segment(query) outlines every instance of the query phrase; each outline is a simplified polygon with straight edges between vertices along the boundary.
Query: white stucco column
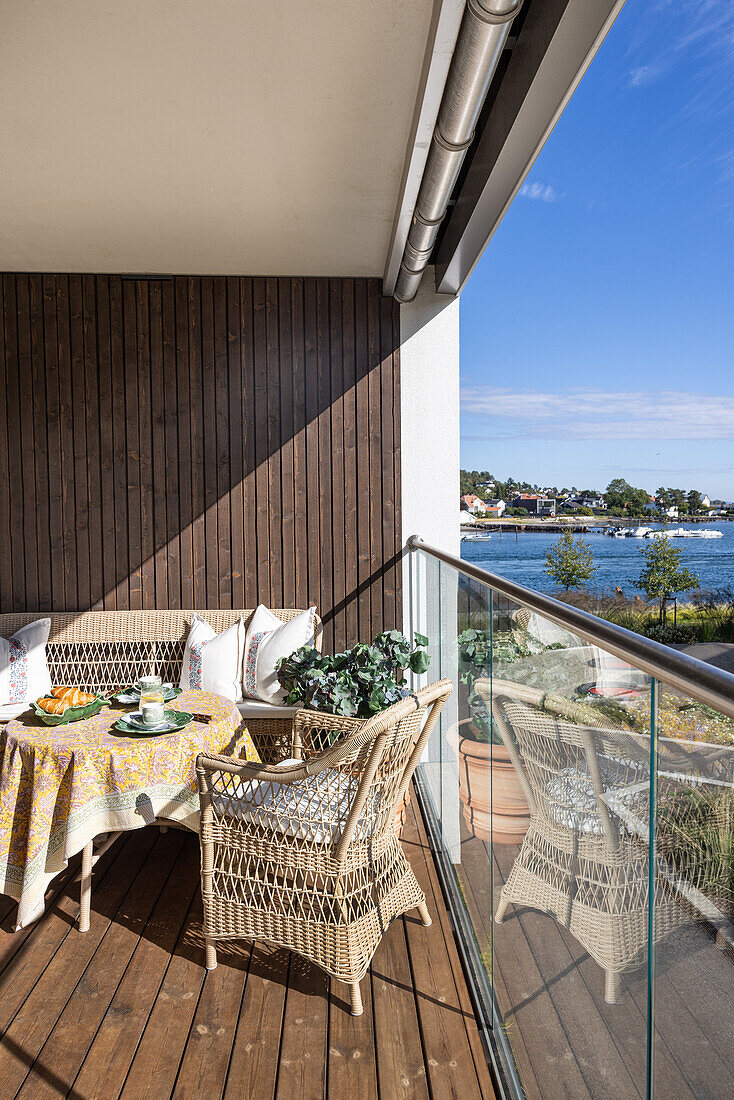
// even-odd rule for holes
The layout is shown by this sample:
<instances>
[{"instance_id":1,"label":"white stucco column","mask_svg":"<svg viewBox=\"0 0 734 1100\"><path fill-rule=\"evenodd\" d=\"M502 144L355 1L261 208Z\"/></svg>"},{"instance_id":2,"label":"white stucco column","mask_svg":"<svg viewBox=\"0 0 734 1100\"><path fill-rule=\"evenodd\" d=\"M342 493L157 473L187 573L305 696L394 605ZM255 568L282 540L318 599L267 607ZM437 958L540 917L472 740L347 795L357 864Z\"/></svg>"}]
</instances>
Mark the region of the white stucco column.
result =
<instances>
[{"instance_id":1,"label":"white stucco column","mask_svg":"<svg viewBox=\"0 0 734 1100\"><path fill-rule=\"evenodd\" d=\"M458 556L460 546L458 513L459 477L459 299L435 293L434 270L427 269L415 301L401 306L400 390L401 438L401 504L403 543L414 533L433 545ZM429 743L423 761L423 774L428 780L442 826L444 842L455 862L459 859L459 822L458 771L455 753L446 740L446 732L457 720L457 574L451 569L419 553L404 555L403 594L405 629L425 633L430 639L431 668L424 681L450 677L456 686Z\"/></svg>"},{"instance_id":2,"label":"white stucco column","mask_svg":"<svg viewBox=\"0 0 734 1100\"><path fill-rule=\"evenodd\" d=\"M412 534L417 534L429 542L455 555L459 552L458 496L459 476L459 298L434 293L434 270L428 267L415 300L401 306L401 342L400 357L402 517L403 541Z\"/></svg>"}]
</instances>

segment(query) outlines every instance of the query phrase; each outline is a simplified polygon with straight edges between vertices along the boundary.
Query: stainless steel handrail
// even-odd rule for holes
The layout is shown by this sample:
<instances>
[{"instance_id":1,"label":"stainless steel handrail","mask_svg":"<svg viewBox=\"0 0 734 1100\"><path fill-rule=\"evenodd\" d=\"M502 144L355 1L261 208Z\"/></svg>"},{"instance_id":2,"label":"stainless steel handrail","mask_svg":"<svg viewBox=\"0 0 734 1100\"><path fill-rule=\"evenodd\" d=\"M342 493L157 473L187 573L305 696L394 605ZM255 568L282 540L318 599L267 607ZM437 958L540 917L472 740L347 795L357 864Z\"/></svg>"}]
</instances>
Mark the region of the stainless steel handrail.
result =
<instances>
[{"instance_id":1,"label":"stainless steel handrail","mask_svg":"<svg viewBox=\"0 0 734 1100\"><path fill-rule=\"evenodd\" d=\"M734 676L714 666L555 599L492 573L422 541L418 535L409 537L405 546L411 551L419 550L509 598L537 612L558 625L594 644L667 685L688 695L695 700L718 710L729 717L734 718Z\"/></svg>"}]
</instances>

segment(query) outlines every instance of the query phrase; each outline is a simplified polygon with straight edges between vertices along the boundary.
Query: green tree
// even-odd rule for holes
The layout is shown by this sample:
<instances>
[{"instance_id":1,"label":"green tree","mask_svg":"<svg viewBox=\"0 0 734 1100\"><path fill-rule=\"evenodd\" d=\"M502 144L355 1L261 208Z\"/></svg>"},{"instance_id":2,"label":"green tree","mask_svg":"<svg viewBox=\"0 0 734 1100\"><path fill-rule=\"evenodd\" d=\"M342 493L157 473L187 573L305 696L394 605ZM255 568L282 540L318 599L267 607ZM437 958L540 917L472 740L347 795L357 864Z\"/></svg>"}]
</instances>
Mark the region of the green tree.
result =
<instances>
[{"instance_id":1,"label":"green tree","mask_svg":"<svg viewBox=\"0 0 734 1100\"><path fill-rule=\"evenodd\" d=\"M608 486L605 495L608 507L621 509L629 515L639 515L643 514L650 498L648 493L643 489L635 488L623 479L619 478L612 480Z\"/></svg>"},{"instance_id":2,"label":"green tree","mask_svg":"<svg viewBox=\"0 0 734 1100\"><path fill-rule=\"evenodd\" d=\"M700 584L700 578L681 564L682 551L673 546L668 536L662 533L651 539L648 546L639 549L645 560L645 564L637 581L633 582L636 587L645 592L648 600L658 600L660 621L665 622L665 602L668 598L690 590Z\"/></svg>"},{"instance_id":3,"label":"green tree","mask_svg":"<svg viewBox=\"0 0 734 1100\"><path fill-rule=\"evenodd\" d=\"M689 514L694 514L702 510L703 506L703 502L701 492L694 490L690 490L687 495L687 506Z\"/></svg>"},{"instance_id":4,"label":"green tree","mask_svg":"<svg viewBox=\"0 0 734 1100\"><path fill-rule=\"evenodd\" d=\"M593 563L593 557L590 545L579 537L575 537L571 531L564 531L555 545L550 548L546 556L544 572L567 592L571 588L581 588L592 577L597 568Z\"/></svg>"}]
</instances>

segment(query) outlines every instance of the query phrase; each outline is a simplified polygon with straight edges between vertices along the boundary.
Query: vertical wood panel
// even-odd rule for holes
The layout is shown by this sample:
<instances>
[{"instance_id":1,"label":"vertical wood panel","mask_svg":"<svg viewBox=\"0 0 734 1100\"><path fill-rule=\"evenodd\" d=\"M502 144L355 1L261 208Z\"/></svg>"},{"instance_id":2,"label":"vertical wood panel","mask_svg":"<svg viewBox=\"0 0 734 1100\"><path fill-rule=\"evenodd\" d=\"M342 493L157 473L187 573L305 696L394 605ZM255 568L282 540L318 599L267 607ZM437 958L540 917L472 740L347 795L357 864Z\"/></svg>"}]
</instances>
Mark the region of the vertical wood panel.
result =
<instances>
[{"instance_id":1,"label":"vertical wood panel","mask_svg":"<svg viewBox=\"0 0 734 1100\"><path fill-rule=\"evenodd\" d=\"M342 338L344 405L344 524L345 566L344 574L346 606L345 611L345 630L347 639L359 637L357 586L358 582L358 541L357 500L359 480L357 462L357 441L358 425L356 417L356 389L357 383L355 333L355 283L350 280L344 280L341 287L342 297Z\"/></svg>"},{"instance_id":2,"label":"vertical wood panel","mask_svg":"<svg viewBox=\"0 0 734 1100\"><path fill-rule=\"evenodd\" d=\"M269 540L269 600L273 606L283 606L282 559L282 509L281 476L280 372L278 289L278 279L268 278L265 285L266 356L265 361L266 389L266 439ZM258 508L258 516L261 523L266 519Z\"/></svg>"},{"instance_id":3,"label":"vertical wood panel","mask_svg":"<svg viewBox=\"0 0 734 1100\"><path fill-rule=\"evenodd\" d=\"M62 276L57 279L57 299L56 304L57 326L57 352L59 375L61 456L60 461L62 484L63 524L62 532L65 606L70 609L80 608L77 578L76 495L74 468L73 401L71 378L69 280ZM23 602L16 602L17 610L25 610Z\"/></svg>"},{"instance_id":4,"label":"vertical wood panel","mask_svg":"<svg viewBox=\"0 0 734 1100\"><path fill-rule=\"evenodd\" d=\"M341 303L341 286L339 280L331 279L329 283L329 372L331 392L330 409L331 443L331 474L330 495L332 507L331 523L332 537L332 594L334 641L334 649L338 652L347 646L345 624L346 584L345 505L344 430L344 378Z\"/></svg>"},{"instance_id":5,"label":"vertical wood panel","mask_svg":"<svg viewBox=\"0 0 734 1100\"><path fill-rule=\"evenodd\" d=\"M255 606L258 601L257 560L256 451L254 361L253 288L253 279L247 278L240 280L240 345L242 400L242 425L245 474L243 482L244 542L245 607Z\"/></svg>"},{"instance_id":6,"label":"vertical wood panel","mask_svg":"<svg viewBox=\"0 0 734 1100\"><path fill-rule=\"evenodd\" d=\"M281 442L280 449L281 468L280 472L282 572L282 599L284 607L296 607L295 538L294 416L293 403L292 318L291 288L290 279L278 279L278 314L280 433Z\"/></svg>"},{"instance_id":7,"label":"vertical wood panel","mask_svg":"<svg viewBox=\"0 0 734 1100\"><path fill-rule=\"evenodd\" d=\"M110 301L110 347L112 386L112 417L114 504L115 527L114 554L116 585L114 594L104 593L105 606L122 610L129 607L129 557L128 504L126 450L126 391L123 298L123 283L119 277L111 277L109 281Z\"/></svg>"},{"instance_id":8,"label":"vertical wood panel","mask_svg":"<svg viewBox=\"0 0 734 1100\"><path fill-rule=\"evenodd\" d=\"M318 279L316 290L317 326L317 374L319 510L321 522L321 543L320 548L321 578L319 607L324 608L324 643L327 650L334 650L335 643L334 628L333 571L333 500L331 478L332 452L331 425L331 380L328 279Z\"/></svg>"},{"instance_id":9,"label":"vertical wood panel","mask_svg":"<svg viewBox=\"0 0 734 1100\"><path fill-rule=\"evenodd\" d=\"M194 607L193 572L192 478L189 360L188 295L187 279L178 277L174 280L175 338L175 369L177 381L176 407L177 411L179 512L178 518L181 582L181 605L185 608Z\"/></svg>"},{"instance_id":10,"label":"vertical wood panel","mask_svg":"<svg viewBox=\"0 0 734 1100\"><path fill-rule=\"evenodd\" d=\"M99 402L99 357L97 343L97 302L94 276L84 275L82 279L82 310L84 387L80 400L85 414L86 436L87 484L87 507L89 548L90 602L93 607L101 607L101 600L96 594L104 592L104 580L103 565L105 546L102 524L101 425Z\"/></svg>"},{"instance_id":11,"label":"vertical wood panel","mask_svg":"<svg viewBox=\"0 0 734 1100\"><path fill-rule=\"evenodd\" d=\"M0 552L8 563L0 578L1 610L233 606L303 606L315 602L325 620L325 646L341 648L399 623L399 418L398 307L380 295L377 281L305 278L181 277L157 281L116 276L7 274L0 280Z\"/></svg>"},{"instance_id":12,"label":"vertical wood panel","mask_svg":"<svg viewBox=\"0 0 734 1100\"><path fill-rule=\"evenodd\" d=\"M5 312L0 301L0 515L10 517L12 502L9 462L9 423L7 399L8 387L8 372L6 368L6 331ZM0 561L4 564L0 570L0 609L4 612L13 607L13 584L12 580L13 560L11 549L10 523L0 526ZM0 276L0 288L3 280Z\"/></svg>"},{"instance_id":13,"label":"vertical wood panel","mask_svg":"<svg viewBox=\"0 0 734 1100\"><path fill-rule=\"evenodd\" d=\"M149 335L151 431L151 487L152 513L150 520L153 537L153 565L152 576L155 593L155 603L159 606L175 606L168 593L168 571L167 484L165 466L165 448L166 442L165 419L166 406L163 355L163 303L160 282L152 282L149 287Z\"/></svg>"},{"instance_id":14,"label":"vertical wood panel","mask_svg":"<svg viewBox=\"0 0 734 1100\"><path fill-rule=\"evenodd\" d=\"M294 539L295 607L306 607L310 599L308 576L308 523L307 500L305 340L304 319L304 279L292 279L290 296L291 308L291 344L293 447L294 521Z\"/></svg>"},{"instance_id":15,"label":"vertical wood panel","mask_svg":"<svg viewBox=\"0 0 734 1100\"><path fill-rule=\"evenodd\" d=\"M112 371L111 332L110 279L106 276L101 276L96 280L97 306L98 391L99 411L101 479L100 516L101 525L103 577L101 591L92 592L96 608L104 607L106 593L111 593L111 606L115 606L117 581L116 560L115 474L114 421L116 413L114 401L114 387Z\"/></svg>"},{"instance_id":16,"label":"vertical wood panel","mask_svg":"<svg viewBox=\"0 0 734 1100\"><path fill-rule=\"evenodd\" d=\"M264 279L254 279L252 288L253 300L252 328L253 332L254 407L253 425L255 438L255 523L257 546L257 584L258 602L267 602L270 590L270 503L269 499L268 436L267 335L266 312L266 285Z\"/></svg>"},{"instance_id":17,"label":"vertical wood panel","mask_svg":"<svg viewBox=\"0 0 734 1100\"><path fill-rule=\"evenodd\" d=\"M50 608L52 603L50 546L48 537L50 506L50 493L48 459L46 376L44 358L44 317L43 280L41 274L34 274L29 277L29 309L32 382L31 397L35 462L36 537L38 577L38 608Z\"/></svg>"},{"instance_id":18,"label":"vertical wood panel","mask_svg":"<svg viewBox=\"0 0 734 1100\"><path fill-rule=\"evenodd\" d=\"M189 329L189 406L191 429L191 454L192 486L191 517L193 548L193 608L203 608L207 606L206 583L205 516L206 505L205 498L203 432L203 399L201 357L202 353L201 320L201 279L189 278L188 283L189 309L188 315Z\"/></svg>"},{"instance_id":19,"label":"vertical wood panel","mask_svg":"<svg viewBox=\"0 0 734 1100\"><path fill-rule=\"evenodd\" d=\"M22 552L25 568L25 581L28 609L34 611L39 609L37 540L36 525L36 515L37 505L35 479L36 458L33 419L33 404L30 335L30 297L29 276L18 276L16 289L17 301L17 316L16 333L19 370L18 401L18 416L24 455L20 468L23 499L22 524L22 543L16 552Z\"/></svg>"},{"instance_id":20,"label":"vertical wood panel","mask_svg":"<svg viewBox=\"0 0 734 1100\"><path fill-rule=\"evenodd\" d=\"M356 332L360 335L356 341L356 366L357 374L356 395L357 453L357 524L358 616L358 636L363 640L372 640L371 633L372 622L370 585L371 565L370 522L370 477L368 416L369 412L369 383L370 363L368 341L368 286L365 280L358 280L355 286L355 306Z\"/></svg>"},{"instance_id":21,"label":"vertical wood panel","mask_svg":"<svg viewBox=\"0 0 734 1100\"><path fill-rule=\"evenodd\" d=\"M182 607L181 598L179 510L178 419L178 383L176 369L176 339L174 285L172 279L161 283L161 324L160 329L162 342L161 357L162 384L159 391L162 410L158 415L163 427L162 440L157 440L161 450L156 451L155 477L162 487L163 502L161 522L165 527L166 545L158 551L164 556L164 566L168 608L178 608ZM157 605L161 607L161 594L157 589L156 596Z\"/></svg>"},{"instance_id":22,"label":"vertical wood panel","mask_svg":"<svg viewBox=\"0 0 734 1100\"><path fill-rule=\"evenodd\" d=\"M306 471L306 510L308 578L308 600L322 608L321 595L321 554L322 516L319 504L319 453L318 446L319 432L318 409L317 334L316 279L309 278L304 281L304 322L306 451L305 455Z\"/></svg>"}]
</instances>

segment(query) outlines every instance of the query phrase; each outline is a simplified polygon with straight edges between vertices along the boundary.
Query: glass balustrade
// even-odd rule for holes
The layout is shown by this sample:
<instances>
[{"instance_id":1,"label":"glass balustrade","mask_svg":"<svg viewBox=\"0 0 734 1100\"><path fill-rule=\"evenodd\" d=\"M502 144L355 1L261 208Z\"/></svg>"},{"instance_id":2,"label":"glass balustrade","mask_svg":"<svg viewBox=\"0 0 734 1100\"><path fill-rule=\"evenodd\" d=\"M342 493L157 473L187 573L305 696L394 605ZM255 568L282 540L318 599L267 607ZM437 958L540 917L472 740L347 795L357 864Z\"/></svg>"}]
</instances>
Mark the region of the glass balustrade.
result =
<instances>
[{"instance_id":1,"label":"glass balustrade","mask_svg":"<svg viewBox=\"0 0 734 1100\"><path fill-rule=\"evenodd\" d=\"M418 549L409 558L410 628L430 637L430 678L451 677L455 688L417 773L418 785L465 958L492 1037L492 1049L508 1092L553 1100L586 1097L729 1097L733 1089L734 895L734 723L723 714L654 679L587 638Z\"/></svg>"}]
</instances>

